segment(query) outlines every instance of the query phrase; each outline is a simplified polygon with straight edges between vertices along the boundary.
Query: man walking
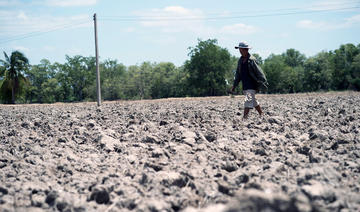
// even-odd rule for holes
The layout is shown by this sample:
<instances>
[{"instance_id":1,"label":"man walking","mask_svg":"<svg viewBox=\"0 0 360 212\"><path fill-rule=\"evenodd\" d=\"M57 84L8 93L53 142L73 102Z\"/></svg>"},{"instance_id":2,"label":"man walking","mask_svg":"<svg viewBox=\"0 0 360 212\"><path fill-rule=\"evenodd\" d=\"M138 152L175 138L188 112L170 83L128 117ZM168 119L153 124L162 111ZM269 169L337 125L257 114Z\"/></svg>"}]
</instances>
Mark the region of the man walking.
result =
<instances>
[{"instance_id":1,"label":"man walking","mask_svg":"<svg viewBox=\"0 0 360 212\"><path fill-rule=\"evenodd\" d=\"M258 112L261 117L262 111L260 106L255 96L256 92L257 92L261 89L267 89L267 81L265 76L262 70L256 61L256 58L249 54L249 50L251 47L247 44L248 43L244 41L239 43L240 44L234 48L239 49L241 56L238 62L237 68L235 76L235 80L232 88L231 89L232 93L238 85L241 80L242 81L243 91L245 97L243 118L247 120L250 109L255 108Z\"/></svg>"}]
</instances>

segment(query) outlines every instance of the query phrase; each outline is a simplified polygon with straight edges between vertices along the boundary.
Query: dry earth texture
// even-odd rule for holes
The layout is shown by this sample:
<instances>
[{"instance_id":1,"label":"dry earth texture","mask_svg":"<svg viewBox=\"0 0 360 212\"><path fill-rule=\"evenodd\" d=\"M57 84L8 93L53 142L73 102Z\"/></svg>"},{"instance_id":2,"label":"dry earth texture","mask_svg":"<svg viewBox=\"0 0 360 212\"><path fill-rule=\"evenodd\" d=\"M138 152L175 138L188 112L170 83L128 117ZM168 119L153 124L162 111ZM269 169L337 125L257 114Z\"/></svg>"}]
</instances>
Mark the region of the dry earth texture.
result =
<instances>
[{"instance_id":1,"label":"dry earth texture","mask_svg":"<svg viewBox=\"0 0 360 212\"><path fill-rule=\"evenodd\" d=\"M258 99L264 108L265 116L261 118L252 110L248 120L242 121L243 96L229 97L176 99L120 102L106 102L99 108L94 103L0 106L0 211L184 211L188 212L211 211L233 212L240 211L359 211L360 207L360 93L354 92L280 95L258 95Z\"/></svg>"}]
</instances>

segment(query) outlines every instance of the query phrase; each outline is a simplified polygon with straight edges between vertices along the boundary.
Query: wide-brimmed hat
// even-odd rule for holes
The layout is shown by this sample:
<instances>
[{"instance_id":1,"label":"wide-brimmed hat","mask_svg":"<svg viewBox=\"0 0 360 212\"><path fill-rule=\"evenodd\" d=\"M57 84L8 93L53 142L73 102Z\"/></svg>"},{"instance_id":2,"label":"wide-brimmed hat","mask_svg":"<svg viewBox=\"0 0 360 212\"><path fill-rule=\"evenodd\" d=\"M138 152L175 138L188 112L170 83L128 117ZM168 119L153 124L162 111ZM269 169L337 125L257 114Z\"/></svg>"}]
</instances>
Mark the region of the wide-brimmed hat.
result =
<instances>
[{"instance_id":1,"label":"wide-brimmed hat","mask_svg":"<svg viewBox=\"0 0 360 212\"><path fill-rule=\"evenodd\" d=\"M238 46L235 46L235 50L236 49L242 48L249 49L251 48L247 42L245 41L241 41Z\"/></svg>"}]
</instances>

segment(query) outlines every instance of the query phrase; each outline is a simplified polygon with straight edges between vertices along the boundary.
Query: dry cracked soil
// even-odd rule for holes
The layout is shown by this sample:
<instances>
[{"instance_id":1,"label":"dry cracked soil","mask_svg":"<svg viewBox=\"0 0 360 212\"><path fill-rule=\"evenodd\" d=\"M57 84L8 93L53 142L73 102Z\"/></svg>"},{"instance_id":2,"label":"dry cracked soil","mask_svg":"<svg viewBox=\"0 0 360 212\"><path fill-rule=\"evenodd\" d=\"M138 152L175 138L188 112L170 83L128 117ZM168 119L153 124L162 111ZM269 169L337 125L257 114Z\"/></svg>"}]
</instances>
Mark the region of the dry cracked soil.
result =
<instances>
[{"instance_id":1,"label":"dry cracked soil","mask_svg":"<svg viewBox=\"0 0 360 212\"><path fill-rule=\"evenodd\" d=\"M224 212L249 211L360 211L360 92L319 93L257 96L264 110L264 117L259 117L252 109L248 120L242 120L243 96L171 99L138 101L127 101L105 102L98 108L95 103L56 104L50 105L0 105L0 211L147 211Z\"/></svg>"}]
</instances>

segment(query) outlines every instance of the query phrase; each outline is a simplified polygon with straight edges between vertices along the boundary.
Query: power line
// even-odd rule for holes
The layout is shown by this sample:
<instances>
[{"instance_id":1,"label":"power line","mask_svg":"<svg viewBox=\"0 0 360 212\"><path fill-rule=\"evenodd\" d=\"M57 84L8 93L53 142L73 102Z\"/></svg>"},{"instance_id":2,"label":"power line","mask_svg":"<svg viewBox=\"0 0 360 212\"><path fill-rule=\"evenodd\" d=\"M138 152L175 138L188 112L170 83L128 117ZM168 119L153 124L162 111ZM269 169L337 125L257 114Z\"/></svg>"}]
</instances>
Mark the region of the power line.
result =
<instances>
[{"instance_id":1,"label":"power line","mask_svg":"<svg viewBox=\"0 0 360 212\"><path fill-rule=\"evenodd\" d=\"M251 18L257 18L261 17L280 16L290 15L309 14L317 13L332 12L337 12L360 8L360 6L355 6L351 7L347 7L332 9L313 10L301 11L291 11L281 12L269 13L250 15L245 15L229 16L219 15L211 17L185 16L129 16L101 16L99 20L106 21L118 21L122 22L143 21L187 21L210 20L223 20L228 19ZM279 11L278 9L274 11Z\"/></svg>"},{"instance_id":2,"label":"power line","mask_svg":"<svg viewBox=\"0 0 360 212\"><path fill-rule=\"evenodd\" d=\"M226 12L226 15L235 14L249 14L278 12L284 11L285 12L289 12L295 10L294 12L297 10L318 11L329 10L329 9L321 9L324 7L329 7L340 6L343 8L334 8L330 9L331 10L340 10L346 8L358 8L360 5L360 2L356 0L356 1L351 2L337 3L334 2L321 5L317 5L310 7L301 7L287 8L268 10L270 9L264 10L250 10L238 12ZM158 15L136 16L115 16L117 15L110 16L104 15L100 17L105 18L122 18L127 19L127 18L131 19L142 18L174 18L173 14L170 16L166 14L156 14ZM215 13L209 13L206 15L211 16L224 16L225 14L224 12L220 13L219 12ZM185 16L174 16L180 18ZM354 3L358 3L359 5L354 5Z\"/></svg>"},{"instance_id":3,"label":"power line","mask_svg":"<svg viewBox=\"0 0 360 212\"><path fill-rule=\"evenodd\" d=\"M0 44L3 43L7 43L13 41L20 40L32 37L39 36L43 34L44 34L60 30L68 29L69 28L73 28L76 26L77 26L92 22L89 20L85 21L83 21L81 22L57 26L57 27L45 30L36 31L29 33L19 35L11 37L11 38L0 39Z\"/></svg>"},{"instance_id":4,"label":"power line","mask_svg":"<svg viewBox=\"0 0 360 212\"><path fill-rule=\"evenodd\" d=\"M331 12L338 12L351 10L360 8L360 5L356 6L346 7L339 8L329 9L318 9L316 6L311 8L307 7L289 8L270 10L264 10L241 12L236 13L236 12L227 13L226 15L219 13L212 13L208 14L208 17L190 16L171 16L167 15L145 16L100 16L100 21L112 21L123 22L146 21L153 21L157 22L166 21L212 21L225 20L245 18L257 18L266 17L283 16L292 15L309 14ZM57 26L49 29L36 31L28 33L18 35L10 38L0 39L0 44L18 40L27 39L25 38L33 37L48 33L55 31L71 28L87 23L90 23L90 20L82 21L81 22L62 25ZM341 3L343 4L335 3L330 3L317 6L320 7L326 7L343 6L347 4L352 4L356 2ZM0 16L0 20L8 19L8 16ZM31 28L32 27L36 27L36 24L31 26L25 26ZM2 24L6 28L10 28L6 24ZM230 14L243 14L241 15L228 15ZM14 29L20 25L15 24ZM22 31L25 27L21 26Z\"/></svg>"}]
</instances>

